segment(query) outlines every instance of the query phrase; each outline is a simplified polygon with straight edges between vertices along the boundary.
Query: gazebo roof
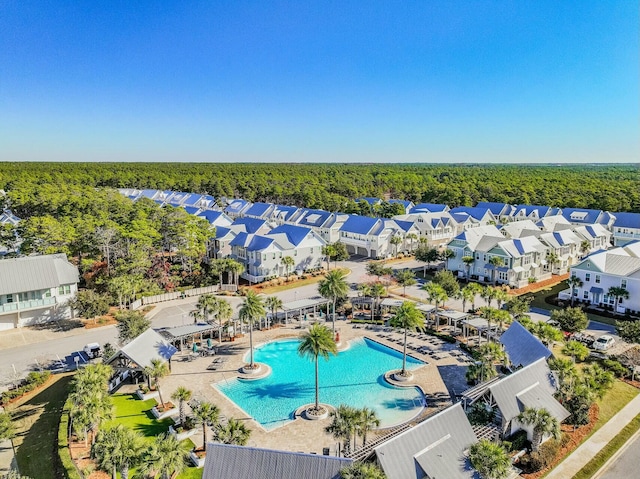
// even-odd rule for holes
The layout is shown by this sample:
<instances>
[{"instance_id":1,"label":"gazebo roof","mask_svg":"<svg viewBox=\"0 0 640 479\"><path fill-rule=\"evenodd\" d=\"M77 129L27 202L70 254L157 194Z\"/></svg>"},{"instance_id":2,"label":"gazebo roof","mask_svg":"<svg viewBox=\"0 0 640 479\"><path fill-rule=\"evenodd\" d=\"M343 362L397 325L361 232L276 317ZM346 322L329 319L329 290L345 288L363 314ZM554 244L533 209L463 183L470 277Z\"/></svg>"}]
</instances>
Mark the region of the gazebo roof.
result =
<instances>
[{"instance_id":1,"label":"gazebo roof","mask_svg":"<svg viewBox=\"0 0 640 479\"><path fill-rule=\"evenodd\" d=\"M113 364L119 359L124 360L127 364L126 369L141 370L150 365L152 360L157 359L164 361L168 361L178 350L158 333L152 329L148 329L123 347L115 354L107 360L106 364Z\"/></svg>"},{"instance_id":2,"label":"gazebo roof","mask_svg":"<svg viewBox=\"0 0 640 479\"><path fill-rule=\"evenodd\" d=\"M218 329L218 324L199 323L199 324L184 325L171 328L163 329L158 331L165 339L172 341L193 336L197 334L209 333Z\"/></svg>"},{"instance_id":3,"label":"gazebo roof","mask_svg":"<svg viewBox=\"0 0 640 479\"><path fill-rule=\"evenodd\" d=\"M404 302L404 300L395 299L391 298L384 298L380 304L385 307L401 307Z\"/></svg>"},{"instance_id":4,"label":"gazebo roof","mask_svg":"<svg viewBox=\"0 0 640 479\"><path fill-rule=\"evenodd\" d=\"M317 297L315 298L310 298L302 299L290 302L284 303L281 309L285 311L294 311L312 308L316 306L327 304L329 300L325 298Z\"/></svg>"},{"instance_id":5,"label":"gazebo roof","mask_svg":"<svg viewBox=\"0 0 640 479\"><path fill-rule=\"evenodd\" d=\"M478 317L473 317L469 319L467 319L462 321L462 324L469 326L470 326L481 331L485 331L488 327L486 319Z\"/></svg>"},{"instance_id":6,"label":"gazebo roof","mask_svg":"<svg viewBox=\"0 0 640 479\"><path fill-rule=\"evenodd\" d=\"M461 312L453 310L440 310L438 313L439 316L456 321L464 319L468 317L468 314L466 313Z\"/></svg>"}]
</instances>

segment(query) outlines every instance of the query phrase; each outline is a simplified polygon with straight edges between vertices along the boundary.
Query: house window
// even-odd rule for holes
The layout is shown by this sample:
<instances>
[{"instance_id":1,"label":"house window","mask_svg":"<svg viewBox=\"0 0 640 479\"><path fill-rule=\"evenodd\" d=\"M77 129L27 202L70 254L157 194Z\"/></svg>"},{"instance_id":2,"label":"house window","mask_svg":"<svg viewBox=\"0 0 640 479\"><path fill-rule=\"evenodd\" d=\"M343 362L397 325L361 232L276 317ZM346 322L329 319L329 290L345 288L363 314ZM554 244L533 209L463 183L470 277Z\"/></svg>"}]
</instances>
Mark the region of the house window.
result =
<instances>
[{"instance_id":1,"label":"house window","mask_svg":"<svg viewBox=\"0 0 640 479\"><path fill-rule=\"evenodd\" d=\"M621 288L626 289L627 287L627 281L628 280L624 279L622 280L621 281Z\"/></svg>"},{"instance_id":2,"label":"house window","mask_svg":"<svg viewBox=\"0 0 640 479\"><path fill-rule=\"evenodd\" d=\"M6 303L13 303L13 294L7 294L6 297Z\"/></svg>"},{"instance_id":3,"label":"house window","mask_svg":"<svg viewBox=\"0 0 640 479\"><path fill-rule=\"evenodd\" d=\"M596 275L595 278L595 283L599 284L601 279L601 276L600 275Z\"/></svg>"},{"instance_id":4,"label":"house window","mask_svg":"<svg viewBox=\"0 0 640 479\"><path fill-rule=\"evenodd\" d=\"M589 292L588 291L584 291L583 295L583 299L586 299L584 300L588 299Z\"/></svg>"},{"instance_id":5,"label":"house window","mask_svg":"<svg viewBox=\"0 0 640 479\"><path fill-rule=\"evenodd\" d=\"M585 277L585 281L588 282L590 282L590 273L586 273Z\"/></svg>"},{"instance_id":6,"label":"house window","mask_svg":"<svg viewBox=\"0 0 640 479\"><path fill-rule=\"evenodd\" d=\"M70 285L62 285L60 286L58 291L59 295L67 295L71 293L71 290Z\"/></svg>"},{"instance_id":7,"label":"house window","mask_svg":"<svg viewBox=\"0 0 640 479\"><path fill-rule=\"evenodd\" d=\"M43 296L48 298L51 297L51 290L49 289L44 292Z\"/></svg>"}]
</instances>

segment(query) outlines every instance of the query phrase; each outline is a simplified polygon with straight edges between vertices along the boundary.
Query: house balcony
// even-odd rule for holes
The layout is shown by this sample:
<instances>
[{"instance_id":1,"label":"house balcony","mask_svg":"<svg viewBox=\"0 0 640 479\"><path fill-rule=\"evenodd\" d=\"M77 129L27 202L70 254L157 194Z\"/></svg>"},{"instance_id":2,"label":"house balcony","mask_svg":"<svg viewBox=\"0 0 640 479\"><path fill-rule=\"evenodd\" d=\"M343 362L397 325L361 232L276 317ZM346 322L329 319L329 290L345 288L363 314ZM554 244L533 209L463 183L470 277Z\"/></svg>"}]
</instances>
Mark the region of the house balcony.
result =
<instances>
[{"instance_id":1,"label":"house balcony","mask_svg":"<svg viewBox=\"0 0 640 479\"><path fill-rule=\"evenodd\" d=\"M1 314L19 311L26 311L44 308L51 306L56 304L57 302L55 297L46 298L38 299L8 303L0 305L0 314Z\"/></svg>"}]
</instances>

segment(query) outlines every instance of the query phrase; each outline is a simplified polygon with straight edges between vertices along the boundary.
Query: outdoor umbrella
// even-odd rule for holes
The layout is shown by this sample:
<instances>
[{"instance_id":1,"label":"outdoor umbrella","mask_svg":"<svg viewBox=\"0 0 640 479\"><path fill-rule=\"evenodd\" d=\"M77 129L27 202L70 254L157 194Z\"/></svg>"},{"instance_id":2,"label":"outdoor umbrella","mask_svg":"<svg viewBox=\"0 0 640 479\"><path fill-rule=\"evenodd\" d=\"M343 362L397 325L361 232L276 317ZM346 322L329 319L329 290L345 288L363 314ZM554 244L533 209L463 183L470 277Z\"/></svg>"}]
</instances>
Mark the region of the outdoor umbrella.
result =
<instances>
[{"instance_id":1,"label":"outdoor umbrella","mask_svg":"<svg viewBox=\"0 0 640 479\"><path fill-rule=\"evenodd\" d=\"M207 346L210 350L212 347L212 342L211 338L208 338L207 341Z\"/></svg>"},{"instance_id":2,"label":"outdoor umbrella","mask_svg":"<svg viewBox=\"0 0 640 479\"><path fill-rule=\"evenodd\" d=\"M193 342L192 349L193 352L196 353L198 352L198 346L196 342Z\"/></svg>"}]
</instances>

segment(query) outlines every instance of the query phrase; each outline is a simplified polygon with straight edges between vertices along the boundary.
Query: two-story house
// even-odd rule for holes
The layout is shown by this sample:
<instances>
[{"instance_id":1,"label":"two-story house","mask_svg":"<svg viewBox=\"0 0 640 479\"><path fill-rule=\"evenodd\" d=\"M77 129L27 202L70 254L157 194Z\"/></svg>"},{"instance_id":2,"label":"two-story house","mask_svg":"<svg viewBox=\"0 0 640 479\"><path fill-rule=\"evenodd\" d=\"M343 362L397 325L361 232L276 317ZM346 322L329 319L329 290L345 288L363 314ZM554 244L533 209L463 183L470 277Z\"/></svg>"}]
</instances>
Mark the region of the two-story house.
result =
<instances>
[{"instance_id":1,"label":"two-story house","mask_svg":"<svg viewBox=\"0 0 640 479\"><path fill-rule=\"evenodd\" d=\"M390 242L391 238L397 235L401 237L404 242L404 234L398 226L391 220L378 219L364 216L354 215L349 215L340 228L340 241L346 245L347 251L351 254L361 255L376 259L379 258L386 258L395 254L395 246Z\"/></svg>"},{"instance_id":2,"label":"two-story house","mask_svg":"<svg viewBox=\"0 0 640 479\"><path fill-rule=\"evenodd\" d=\"M573 231L578 234L584 240L589 243L589 248L588 253L610 248L611 244L611 239L612 233L603 226L599 224L595 224L591 225L575 226Z\"/></svg>"},{"instance_id":3,"label":"two-story house","mask_svg":"<svg viewBox=\"0 0 640 479\"><path fill-rule=\"evenodd\" d=\"M489 209L499 223L506 223L510 221L512 217L515 210L515 206L506 203L488 202L478 202L476 205L477 208Z\"/></svg>"},{"instance_id":4,"label":"two-story house","mask_svg":"<svg viewBox=\"0 0 640 479\"><path fill-rule=\"evenodd\" d=\"M295 262L288 272L303 271L321 267L324 256L321 249L327 244L320 236L311 229L292 225L282 225L275 228L266 234L256 234L241 232L230 242L231 250L231 257L245 264L247 269L241 276L252 282L261 282L271 277L284 276L288 269L282 261L284 257L291 257Z\"/></svg>"},{"instance_id":5,"label":"two-story house","mask_svg":"<svg viewBox=\"0 0 640 479\"><path fill-rule=\"evenodd\" d=\"M394 216L392 220L399 221L406 221L411 222L418 228L418 241L424 238L428 245L435 246L448 243L452 239L460 232L457 224L449 213L414 213L416 214L400 215Z\"/></svg>"},{"instance_id":6,"label":"two-story house","mask_svg":"<svg viewBox=\"0 0 640 479\"><path fill-rule=\"evenodd\" d=\"M458 218L462 219L466 216L470 217L475 226L489 225L493 224L494 225L498 223L497 219L493 214L490 209L478 207L457 207L450 210L449 212L458 222ZM465 223L468 221L461 221L458 223Z\"/></svg>"},{"instance_id":7,"label":"two-story house","mask_svg":"<svg viewBox=\"0 0 640 479\"><path fill-rule=\"evenodd\" d=\"M640 213L615 213L615 220L612 226L613 236L613 241L615 246L622 246L633 241L640 240Z\"/></svg>"},{"instance_id":8,"label":"two-story house","mask_svg":"<svg viewBox=\"0 0 640 479\"><path fill-rule=\"evenodd\" d=\"M615 216L608 212L592 209L570 208L563 208L561 214L566 219L573 225L577 225L600 224L609 230L611 230L615 220Z\"/></svg>"},{"instance_id":9,"label":"two-story house","mask_svg":"<svg viewBox=\"0 0 640 479\"><path fill-rule=\"evenodd\" d=\"M570 275L579 278L583 284L574 288L574 296L577 300L598 305L616 307L616 298L608 293L611 287L622 288L628 292L629 298L619 297L617 307L619 313L632 312L640 312L640 241L634 241L623 246L614 248L610 250L593 253L570 269ZM559 293L559 298L566 300L571 299L571 289Z\"/></svg>"},{"instance_id":10,"label":"two-story house","mask_svg":"<svg viewBox=\"0 0 640 479\"><path fill-rule=\"evenodd\" d=\"M227 204L223 211L228 216L233 219L241 217L246 210L251 206L251 203L245 200L241 199L231 199Z\"/></svg>"},{"instance_id":11,"label":"two-story house","mask_svg":"<svg viewBox=\"0 0 640 479\"><path fill-rule=\"evenodd\" d=\"M422 213L441 213L446 212L450 210L449 206L444 204L419 203L409 210L411 214Z\"/></svg>"},{"instance_id":12,"label":"two-story house","mask_svg":"<svg viewBox=\"0 0 640 479\"><path fill-rule=\"evenodd\" d=\"M517 205L514 209L510 221L519 221L529 219L535 222L544 217L561 214L561 210L558 208L553 208L548 206L532 205Z\"/></svg>"},{"instance_id":13,"label":"two-story house","mask_svg":"<svg viewBox=\"0 0 640 479\"><path fill-rule=\"evenodd\" d=\"M63 319L71 318L73 314L67 303L76 294L79 275L78 268L69 262L64 254L33 256L0 260L0 330L9 329Z\"/></svg>"}]
</instances>

